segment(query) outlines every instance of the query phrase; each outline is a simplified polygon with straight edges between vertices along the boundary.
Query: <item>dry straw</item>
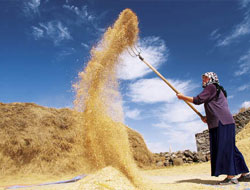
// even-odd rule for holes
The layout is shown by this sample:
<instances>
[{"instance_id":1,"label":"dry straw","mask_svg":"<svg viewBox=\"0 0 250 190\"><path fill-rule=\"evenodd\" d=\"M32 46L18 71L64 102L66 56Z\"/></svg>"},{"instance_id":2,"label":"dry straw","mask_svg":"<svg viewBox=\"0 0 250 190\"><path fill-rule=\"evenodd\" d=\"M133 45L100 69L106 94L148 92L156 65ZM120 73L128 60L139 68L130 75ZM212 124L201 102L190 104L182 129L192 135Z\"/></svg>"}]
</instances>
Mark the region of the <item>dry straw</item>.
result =
<instances>
[{"instance_id":1,"label":"dry straw","mask_svg":"<svg viewBox=\"0 0 250 190\"><path fill-rule=\"evenodd\" d=\"M250 149L250 122L237 134L236 138L237 144L236 142L237 146L243 155L248 166L249 168L250 166L250 153L249 155Z\"/></svg>"},{"instance_id":2,"label":"dry straw","mask_svg":"<svg viewBox=\"0 0 250 190\"><path fill-rule=\"evenodd\" d=\"M12 174L23 173L27 174L36 173L50 173L55 175L75 172L80 167L84 171L87 169L83 163L85 162L82 145L83 143L82 136L83 130L77 121L74 112L68 109L60 109L60 110L42 107L31 103L13 103L11 104L0 104L0 114L1 118L0 125L0 171L0 176L4 176Z\"/></svg>"}]
</instances>

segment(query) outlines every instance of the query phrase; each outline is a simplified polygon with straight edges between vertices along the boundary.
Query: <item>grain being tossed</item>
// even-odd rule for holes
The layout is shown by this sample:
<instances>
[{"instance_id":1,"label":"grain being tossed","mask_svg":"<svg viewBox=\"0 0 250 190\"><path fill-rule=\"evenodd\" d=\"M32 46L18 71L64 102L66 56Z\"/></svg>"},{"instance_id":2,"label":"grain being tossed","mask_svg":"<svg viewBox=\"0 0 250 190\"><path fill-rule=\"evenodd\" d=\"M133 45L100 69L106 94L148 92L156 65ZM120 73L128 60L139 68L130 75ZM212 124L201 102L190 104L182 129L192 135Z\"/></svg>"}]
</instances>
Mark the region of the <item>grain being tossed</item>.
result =
<instances>
[{"instance_id":1,"label":"grain being tossed","mask_svg":"<svg viewBox=\"0 0 250 190\"><path fill-rule=\"evenodd\" d=\"M113 26L108 28L99 44L91 50L91 58L87 66L83 72L79 73L80 81L75 86L77 94L76 95L75 105L78 110L82 112L84 120L83 125L85 133L84 135L84 139L86 154L90 164L94 170L100 169L110 165L122 171L128 178L134 182L136 181L136 166L131 155L126 128L121 127L119 122L123 122L123 114L116 76L116 67L119 55L127 48L136 42L138 34L138 21L136 15L129 9L125 9L119 16Z\"/></svg>"}]
</instances>

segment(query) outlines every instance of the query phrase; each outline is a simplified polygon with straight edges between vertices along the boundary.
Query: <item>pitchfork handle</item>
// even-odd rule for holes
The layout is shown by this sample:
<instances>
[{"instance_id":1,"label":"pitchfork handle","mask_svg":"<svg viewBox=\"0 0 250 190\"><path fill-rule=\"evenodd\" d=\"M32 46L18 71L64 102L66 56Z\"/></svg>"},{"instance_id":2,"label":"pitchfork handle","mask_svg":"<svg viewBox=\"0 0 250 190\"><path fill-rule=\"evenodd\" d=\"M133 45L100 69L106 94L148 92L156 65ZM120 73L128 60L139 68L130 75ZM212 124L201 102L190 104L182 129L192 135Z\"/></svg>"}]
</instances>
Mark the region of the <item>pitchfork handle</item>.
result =
<instances>
[{"instance_id":1,"label":"pitchfork handle","mask_svg":"<svg viewBox=\"0 0 250 190\"><path fill-rule=\"evenodd\" d=\"M177 94L181 93L177 91L167 80L167 79L162 76L153 66L145 61L143 57L139 54L138 55L139 59L142 61L156 73L169 87ZM185 101L188 106L190 106L191 110L192 108L193 110L194 111L199 115L202 120L204 117L192 104L187 101Z\"/></svg>"}]
</instances>

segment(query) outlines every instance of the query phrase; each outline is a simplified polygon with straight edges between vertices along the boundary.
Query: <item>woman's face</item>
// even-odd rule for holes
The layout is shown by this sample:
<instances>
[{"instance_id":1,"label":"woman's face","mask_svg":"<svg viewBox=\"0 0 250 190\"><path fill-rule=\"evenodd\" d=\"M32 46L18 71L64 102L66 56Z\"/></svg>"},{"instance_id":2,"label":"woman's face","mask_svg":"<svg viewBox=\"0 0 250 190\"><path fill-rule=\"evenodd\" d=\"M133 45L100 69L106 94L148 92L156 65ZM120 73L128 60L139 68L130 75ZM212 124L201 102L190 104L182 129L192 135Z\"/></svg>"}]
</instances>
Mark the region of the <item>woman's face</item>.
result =
<instances>
[{"instance_id":1,"label":"woman's face","mask_svg":"<svg viewBox=\"0 0 250 190\"><path fill-rule=\"evenodd\" d=\"M202 81L203 85L207 83L209 81L209 77L208 77L204 75L202 77Z\"/></svg>"}]
</instances>

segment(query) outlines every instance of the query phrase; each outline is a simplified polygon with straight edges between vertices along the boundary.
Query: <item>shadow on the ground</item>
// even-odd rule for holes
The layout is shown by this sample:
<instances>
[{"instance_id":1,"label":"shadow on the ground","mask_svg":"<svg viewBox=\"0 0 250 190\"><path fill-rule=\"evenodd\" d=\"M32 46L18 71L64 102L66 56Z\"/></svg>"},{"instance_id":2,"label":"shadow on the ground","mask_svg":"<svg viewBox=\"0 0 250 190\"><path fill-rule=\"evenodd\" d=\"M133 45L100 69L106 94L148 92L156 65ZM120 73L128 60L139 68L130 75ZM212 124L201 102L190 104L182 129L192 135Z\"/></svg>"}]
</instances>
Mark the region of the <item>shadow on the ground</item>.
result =
<instances>
[{"instance_id":1,"label":"shadow on the ground","mask_svg":"<svg viewBox=\"0 0 250 190\"><path fill-rule=\"evenodd\" d=\"M218 183L218 181L216 180L209 180L195 179L188 179L186 180L180 180L175 182L178 183L194 183L198 184L213 185L217 185Z\"/></svg>"}]
</instances>

